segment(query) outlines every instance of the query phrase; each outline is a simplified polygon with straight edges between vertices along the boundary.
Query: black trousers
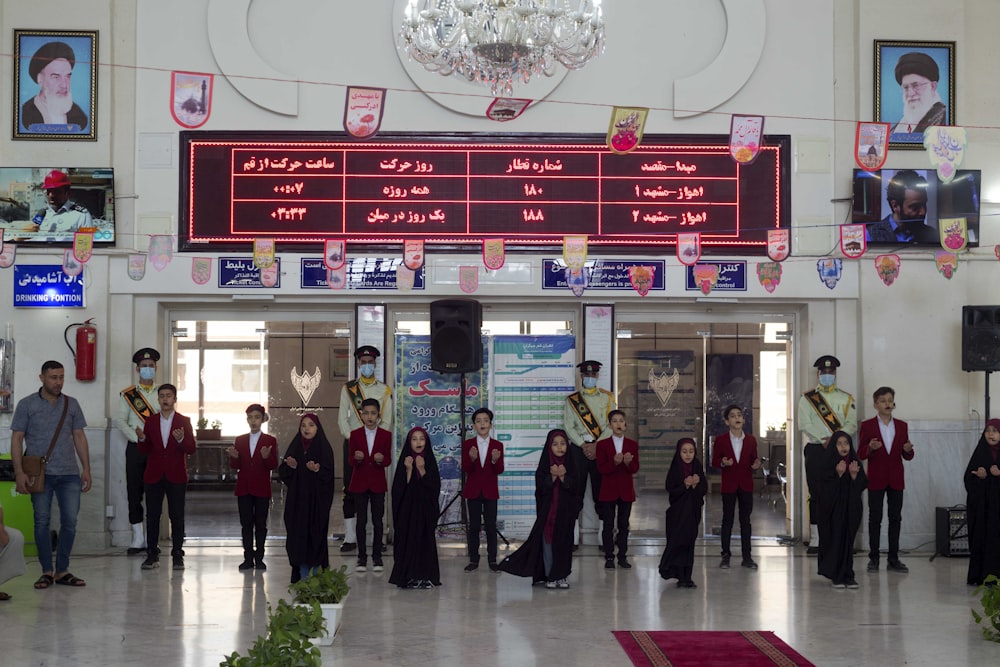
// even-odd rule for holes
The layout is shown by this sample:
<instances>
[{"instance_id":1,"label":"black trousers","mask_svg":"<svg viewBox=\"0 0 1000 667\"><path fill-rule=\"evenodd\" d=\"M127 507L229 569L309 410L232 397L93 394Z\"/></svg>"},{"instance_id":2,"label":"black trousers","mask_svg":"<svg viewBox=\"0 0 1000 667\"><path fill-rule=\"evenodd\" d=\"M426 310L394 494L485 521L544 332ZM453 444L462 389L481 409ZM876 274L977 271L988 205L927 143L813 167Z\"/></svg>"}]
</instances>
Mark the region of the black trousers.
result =
<instances>
[{"instance_id":1,"label":"black trousers","mask_svg":"<svg viewBox=\"0 0 1000 667\"><path fill-rule=\"evenodd\" d=\"M602 541L603 549L607 559L611 559L614 554L614 547L617 546L618 559L626 558L630 516L633 502L618 499L614 501L596 502L597 512L602 522ZM613 533L617 527L617 536ZM617 510L617 526L615 519Z\"/></svg>"},{"instance_id":2,"label":"black trousers","mask_svg":"<svg viewBox=\"0 0 1000 667\"><path fill-rule=\"evenodd\" d=\"M169 482L164 475L157 483L146 483L144 488L147 505L147 555L154 556L159 554L158 543L160 532L160 519L164 497L168 505L168 514L171 525L172 556L184 556L183 550L186 484L177 484Z\"/></svg>"},{"instance_id":3,"label":"black trousers","mask_svg":"<svg viewBox=\"0 0 1000 667\"><path fill-rule=\"evenodd\" d=\"M358 518L357 524L358 556L359 561L364 561L367 557L366 535L369 505L370 505L373 530L373 540L372 555L374 563L381 564L382 558L383 523L385 507L385 494L366 491L354 494Z\"/></svg>"},{"instance_id":4,"label":"black trousers","mask_svg":"<svg viewBox=\"0 0 1000 667\"><path fill-rule=\"evenodd\" d=\"M823 456L824 450L822 443L809 443L804 446L804 455L806 479L808 494L808 506L809 522L812 526L817 524L817 518L820 514L819 503L819 498L821 482L821 475L817 469L815 462Z\"/></svg>"},{"instance_id":5,"label":"black trousers","mask_svg":"<svg viewBox=\"0 0 1000 667\"><path fill-rule=\"evenodd\" d=\"M142 523L144 517L142 504L144 491L144 485L143 478L146 466L147 456L138 450L137 443L129 441L126 446L125 460L126 485L128 505L128 516L130 524Z\"/></svg>"},{"instance_id":6,"label":"black trousers","mask_svg":"<svg viewBox=\"0 0 1000 667\"><path fill-rule=\"evenodd\" d=\"M883 499L887 497L888 511L888 558L890 562L898 559L900 533L901 529L901 511L903 503L903 491L888 488L881 490L868 490L869 510L869 536L870 546L869 559L879 561L881 523L883 515Z\"/></svg>"},{"instance_id":7,"label":"black trousers","mask_svg":"<svg viewBox=\"0 0 1000 667\"><path fill-rule=\"evenodd\" d=\"M348 519L356 517L356 507L354 495L348 491L353 472L353 468L350 464L349 459L349 443L345 438L343 445L343 468L343 498L342 505L344 518Z\"/></svg>"},{"instance_id":8,"label":"black trousers","mask_svg":"<svg viewBox=\"0 0 1000 667\"><path fill-rule=\"evenodd\" d=\"M741 548L743 560L749 560L751 556L751 541L752 531L750 517L753 507L753 492L738 489L735 493L722 493L723 513L721 533L722 556L727 557L731 556L730 545L736 505L739 504L739 517L741 533Z\"/></svg>"},{"instance_id":9,"label":"black trousers","mask_svg":"<svg viewBox=\"0 0 1000 667\"><path fill-rule=\"evenodd\" d=\"M467 532L468 555L471 563L480 563L480 528L485 524L488 563L496 563L498 550L497 529L497 517L498 499L486 499L481 497L467 500L467 509L469 522Z\"/></svg>"},{"instance_id":10,"label":"black trousers","mask_svg":"<svg viewBox=\"0 0 1000 667\"><path fill-rule=\"evenodd\" d=\"M586 474L589 479L596 510L598 503L597 499L599 498L601 485L601 475L598 469L596 458L595 460L585 459L587 464Z\"/></svg>"},{"instance_id":11,"label":"black trousers","mask_svg":"<svg viewBox=\"0 0 1000 667\"><path fill-rule=\"evenodd\" d=\"M238 508L242 531L242 540L245 560L262 559L267 535L267 523L271 499L246 494L241 496L237 496Z\"/></svg>"}]
</instances>

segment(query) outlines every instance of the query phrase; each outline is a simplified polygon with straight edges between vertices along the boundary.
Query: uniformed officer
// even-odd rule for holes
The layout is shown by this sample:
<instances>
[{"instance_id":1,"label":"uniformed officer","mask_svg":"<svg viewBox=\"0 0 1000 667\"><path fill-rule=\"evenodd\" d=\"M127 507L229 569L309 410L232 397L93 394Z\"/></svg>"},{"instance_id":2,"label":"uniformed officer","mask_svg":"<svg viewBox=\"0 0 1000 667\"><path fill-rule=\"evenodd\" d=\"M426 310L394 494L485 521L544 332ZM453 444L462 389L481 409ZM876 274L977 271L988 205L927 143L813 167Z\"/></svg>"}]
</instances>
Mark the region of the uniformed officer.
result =
<instances>
[{"instance_id":1,"label":"uniformed officer","mask_svg":"<svg viewBox=\"0 0 1000 667\"><path fill-rule=\"evenodd\" d=\"M836 386L837 369L842 363L833 355L822 355L813 365L817 369L818 383L816 387L807 391L800 397L797 409L798 428L805 433L807 443L804 448L806 480L809 493L808 505L810 525L809 554L817 554L819 550L819 540L816 522L819 514L819 503L820 481L823 452L832 433L841 430L854 437L858 426L856 406L854 397Z\"/></svg>"},{"instance_id":2,"label":"uniformed officer","mask_svg":"<svg viewBox=\"0 0 1000 667\"><path fill-rule=\"evenodd\" d=\"M45 177L42 188L45 192L48 204L47 208L35 214L32 220L39 232L51 234L46 240L53 241L64 241L79 230L95 227L89 210L70 199L71 181L63 171L52 170Z\"/></svg>"}]
</instances>

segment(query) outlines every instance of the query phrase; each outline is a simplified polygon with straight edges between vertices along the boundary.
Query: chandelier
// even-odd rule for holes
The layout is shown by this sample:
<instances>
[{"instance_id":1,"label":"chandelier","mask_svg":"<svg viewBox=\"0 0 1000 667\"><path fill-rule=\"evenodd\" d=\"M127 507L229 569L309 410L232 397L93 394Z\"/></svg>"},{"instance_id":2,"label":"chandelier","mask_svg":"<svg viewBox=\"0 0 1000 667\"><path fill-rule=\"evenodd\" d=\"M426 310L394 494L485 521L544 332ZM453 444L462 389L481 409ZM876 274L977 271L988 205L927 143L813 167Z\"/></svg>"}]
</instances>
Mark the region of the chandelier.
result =
<instances>
[{"instance_id":1,"label":"chandelier","mask_svg":"<svg viewBox=\"0 0 1000 667\"><path fill-rule=\"evenodd\" d=\"M553 76L558 63L569 69L579 69L604 50L604 23L600 0L409 0L398 36L398 46L426 69L444 76L457 75L471 82L478 81L490 87L494 96L512 97L515 80L526 84L536 75Z\"/></svg>"}]
</instances>

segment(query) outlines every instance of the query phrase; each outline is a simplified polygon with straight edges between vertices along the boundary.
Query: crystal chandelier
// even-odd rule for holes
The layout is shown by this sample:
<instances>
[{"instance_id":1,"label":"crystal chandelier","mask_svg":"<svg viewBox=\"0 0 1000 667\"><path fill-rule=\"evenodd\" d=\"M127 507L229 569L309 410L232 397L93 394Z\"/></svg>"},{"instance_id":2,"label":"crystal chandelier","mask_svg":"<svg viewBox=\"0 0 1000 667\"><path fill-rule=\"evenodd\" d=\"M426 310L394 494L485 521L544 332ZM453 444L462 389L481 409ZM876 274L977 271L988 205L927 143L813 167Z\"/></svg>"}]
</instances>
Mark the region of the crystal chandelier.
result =
<instances>
[{"instance_id":1,"label":"crystal chandelier","mask_svg":"<svg viewBox=\"0 0 1000 667\"><path fill-rule=\"evenodd\" d=\"M569 69L579 69L604 50L604 23L600 0L409 0L398 36L398 46L428 70L446 76L455 74L471 81L479 81L489 86L494 96L512 97L514 81L528 83L534 75L553 76L559 63Z\"/></svg>"}]
</instances>

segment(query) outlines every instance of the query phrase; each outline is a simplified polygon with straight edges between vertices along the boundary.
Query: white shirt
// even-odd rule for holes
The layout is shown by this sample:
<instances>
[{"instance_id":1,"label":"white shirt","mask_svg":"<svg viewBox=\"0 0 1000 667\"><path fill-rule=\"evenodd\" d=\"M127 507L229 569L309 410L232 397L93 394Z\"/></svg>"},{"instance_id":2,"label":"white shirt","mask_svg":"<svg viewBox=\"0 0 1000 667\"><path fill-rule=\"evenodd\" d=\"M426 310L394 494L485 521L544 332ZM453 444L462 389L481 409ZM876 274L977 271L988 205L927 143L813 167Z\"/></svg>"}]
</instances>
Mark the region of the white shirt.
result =
<instances>
[{"instance_id":1,"label":"white shirt","mask_svg":"<svg viewBox=\"0 0 1000 667\"><path fill-rule=\"evenodd\" d=\"M734 457L735 461L739 462L741 457L745 436L745 433L738 437L734 435L730 431L730 437L734 453Z\"/></svg>"},{"instance_id":2,"label":"white shirt","mask_svg":"<svg viewBox=\"0 0 1000 667\"><path fill-rule=\"evenodd\" d=\"M171 413L169 417L164 417L161 412L160 417L160 423L161 437L164 449L168 446L173 417L175 413Z\"/></svg>"},{"instance_id":3,"label":"white shirt","mask_svg":"<svg viewBox=\"0 0 1000 667\"><path fill-rule=\"evenodd\" d=\"M483 438L477 434L477 448L479 455L480 463L482 467L485 467L487 455L489 447L489 438Z\"/></svg>"},{"instance_id":4,"label":"white shirt","mask_svg":"<svg viewBox=\"0 0 1000 667\"><path fill-rule=\"evenodd\" d=\"M255 432L257 433L251 432L249 435L249 443L250 457L253 457L260 438L262 431Z\"/></svg>"},{"instance_id":5,"label":"white shirt","mask_svg":"<svg viewBox=\"0 0 1000 667\"><path fill-rule=\"evenodd\" d=\"M890 419L889 424L885 424L879 416L877 419L883 444L887 455L891 452L891 448L895 435L895 425L894 420Z\"/></svg>"},{"instance_id":6,"label":"white shirt","mask_svg":"<svg viewBox=\"0 0 1000 667\"><path fill-rule=\"evenodd\" d=\"M371 429L364 427L368 451L369 455L373 454L374 443L377 429Z\"/></svg>"},{"instance_id":7,"label":"white shirt","mask_svg":"<svg viewBox=\"0 0 1000 667\"><path fill-rule=\"evenodd\" d=\"M620 437L612 435L612 440L617 454L621 454L623 451L623 445L624 437Z\"/></svg>"}]
</instances>

